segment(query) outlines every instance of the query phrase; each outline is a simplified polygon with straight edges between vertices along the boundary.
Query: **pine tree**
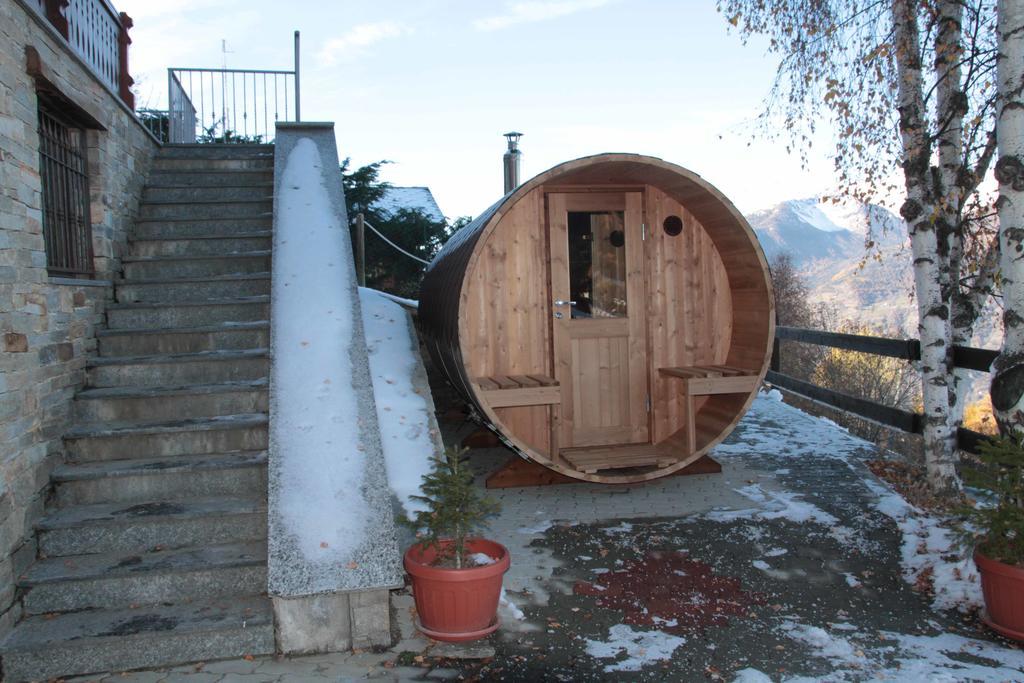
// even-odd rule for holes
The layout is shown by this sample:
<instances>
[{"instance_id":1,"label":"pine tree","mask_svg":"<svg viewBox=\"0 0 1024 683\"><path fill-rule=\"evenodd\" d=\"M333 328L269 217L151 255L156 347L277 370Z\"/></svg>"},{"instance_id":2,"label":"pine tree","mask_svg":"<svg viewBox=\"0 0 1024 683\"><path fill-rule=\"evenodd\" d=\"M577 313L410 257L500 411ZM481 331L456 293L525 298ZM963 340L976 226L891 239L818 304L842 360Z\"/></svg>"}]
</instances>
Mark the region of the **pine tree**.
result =
<instances>
[{"instance_id":1,"label":"pine tree","mask_svg":"<svg viewBox=\"0 0 1024 683\"><path fill-rule=\"evenodd\" d=\"M1024 566L1024 435L1014 434L1010 436L983 443L980 448L979 465L964 470L964 478L968 484L982 489L993 494L991 500L982 501L966 511L968 519L978 531L979 549L986 557L1006 564Z\"/></svg>"},{"instance_id":2,"label":"pine tree","mask_svg":"<svg viewBox=\"0 0 1024 683\"><path fill-rule=\"evenodd\" d=\"M449 448L442 453L435 454L431 471L424 476L421 486L422 494L411 497L425 504L427 509L417 512L412 520L406 520L405 524L417 531L420 546L425 550L432 547L437 548L439 560L452 558L456 567L461 568L466 560L466 539L487 527L489 518L497 514L499 509L497 502L482 495L474 483L474 476L467 464L466 449ZM450 547L441 542L452 540Z\"/></svg>"}]
</instances>

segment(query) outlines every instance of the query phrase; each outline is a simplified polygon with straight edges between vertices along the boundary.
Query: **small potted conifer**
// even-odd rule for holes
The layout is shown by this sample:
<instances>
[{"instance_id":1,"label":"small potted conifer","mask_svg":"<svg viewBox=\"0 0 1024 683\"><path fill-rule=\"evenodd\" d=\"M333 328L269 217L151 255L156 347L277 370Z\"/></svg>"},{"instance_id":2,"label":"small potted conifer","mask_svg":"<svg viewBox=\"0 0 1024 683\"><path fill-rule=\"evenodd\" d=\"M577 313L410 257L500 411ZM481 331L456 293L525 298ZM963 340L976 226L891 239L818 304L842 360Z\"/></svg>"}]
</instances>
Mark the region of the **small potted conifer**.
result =
<instances>
[{"instance_id":1,"label":"small potted conifer","mask_svg":"<svg viewBox=\"0 0 1024 683\"><path fill-rule=\"evenodd\" d=\"M412 497L426 507L405 523L416 531L418 540L404 555L404 566L411 578L418 619L417 628L431 638L448 641L469 641L487 636L498 628L497 610L504 574L511 564L508 550L501 544L474 536L498 510L497 503L483 496L475 485L473 475L466 463L465 450L449 449L434 456L432 470L422 478L421 495Z\"/></svg>"},{"instance_id":2,"label":"small potted conifer","mask_svg":"<svg viewBox=\"0 0 1024 683\"><path fill-rule=\"evenodd\" d=\"M965 482L990 494L967 509L967 515L975 542L974 561L979 570L987 614L982 617L987 625L1004 636L1024 642L1024 436L1014 435L993 440L982 444L976 466L964 469Z\"/></svg>"}]
</instances>

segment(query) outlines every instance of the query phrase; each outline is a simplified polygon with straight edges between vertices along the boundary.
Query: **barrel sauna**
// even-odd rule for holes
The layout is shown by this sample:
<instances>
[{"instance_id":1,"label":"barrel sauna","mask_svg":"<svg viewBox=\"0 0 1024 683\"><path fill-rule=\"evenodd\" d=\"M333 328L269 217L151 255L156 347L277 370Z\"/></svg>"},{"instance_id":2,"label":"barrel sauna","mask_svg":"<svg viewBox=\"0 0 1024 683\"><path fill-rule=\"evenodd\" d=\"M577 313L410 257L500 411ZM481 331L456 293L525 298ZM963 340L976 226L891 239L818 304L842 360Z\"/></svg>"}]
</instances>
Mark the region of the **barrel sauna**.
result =
<instances>
[{"instance_id":1,"label":"barrel sauna","mask_svg":"<svg viewBox=\"0 0 1024 683\"><path fill-rule=\"evenodd\" d=\"M421 288L419 314L423 336L436 365L491 428L522 456L568 476L594 482L625 483L649 480L676 472L700 457L729 434L751 404L767 369L774 336L774 301L765 257L749 224L726 197L695 173L657 158L628 154L602 154L562 163L514 189L451 238L428 267Z\"/></svg>"}]
</instances>

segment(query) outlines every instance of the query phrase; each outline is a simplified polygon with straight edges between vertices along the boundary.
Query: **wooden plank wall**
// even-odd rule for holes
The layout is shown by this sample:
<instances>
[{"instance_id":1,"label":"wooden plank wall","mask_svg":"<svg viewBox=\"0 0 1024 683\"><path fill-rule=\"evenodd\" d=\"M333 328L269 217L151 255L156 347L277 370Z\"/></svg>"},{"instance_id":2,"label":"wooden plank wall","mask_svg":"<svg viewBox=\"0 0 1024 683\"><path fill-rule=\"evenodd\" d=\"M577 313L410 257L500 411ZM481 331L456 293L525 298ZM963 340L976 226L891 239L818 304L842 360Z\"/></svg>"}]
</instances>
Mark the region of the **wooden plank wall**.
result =
<instances>
[{"instance_id":1,"label":"wooden plank wall","mask_svg":"<svg viewBox=\"0 0 1024 683\"><path fill-rule=\"evenodd\" d=\"M504 215L483 244L477 247L479 255L475 268L468 274L463 293L463 350L471 377L499 375L538 374L553 376L551 359L549 275L547 265L549 259L543 215L543 197L540 187L519 201ZM496 414L511 434L542 454L549 454L550 427L547 406L495 409Z\"/></svg>"},{"instance_id":2,"label":"wooden plank wall","mask_svg":"<svg viewBox=\"0 0 1024 683\"><path fill-rule=\"evenodd\" d=\"M724 363L729 355L733 324L732 299L728 275L722 259L704 228L682 205L657 188L648 186L646 194L648 313L653 440L656 444L670 437L682 427L684 423L678 383L658 374L657 368ZM664 218L677 214L683 221L683 232L673 238L662 229ZM697 400L698 410L706 401L706 397Z\"/></svg>"}]
</instances>

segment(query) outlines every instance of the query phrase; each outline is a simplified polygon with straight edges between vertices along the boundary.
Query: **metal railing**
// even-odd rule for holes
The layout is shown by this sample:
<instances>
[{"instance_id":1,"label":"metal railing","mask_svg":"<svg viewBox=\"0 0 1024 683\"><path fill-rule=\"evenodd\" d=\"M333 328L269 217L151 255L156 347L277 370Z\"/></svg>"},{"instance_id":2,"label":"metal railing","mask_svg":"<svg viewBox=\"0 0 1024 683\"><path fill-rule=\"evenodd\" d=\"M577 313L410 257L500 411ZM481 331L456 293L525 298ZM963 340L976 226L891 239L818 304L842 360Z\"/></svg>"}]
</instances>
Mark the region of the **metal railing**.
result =
<instances>
[{"instance_id":1,"label":"metal railing","mask_svg":"<svg viewBox=\"0 0 1024 683\"><path fill-rule=\"evenodd\" d=\"M132 21L123 13L119 13L108 0L70 0L65 3L60 0L26 0L26 4L53 27L62 36L73 51L101 81L129 105L133 105L130 87L133 81L128 74L127 63L127 49L130 42L127 33Z\"/></svg>"},{"instance_id":2,"label":"metal railing","mask_svg":"<svg viewBox=\"0 0 1024 683\"><path fill-rule=\"evenodd\" d=\"M924 430L923 415L822 387L782 373L781 368L781 341L791 341L900 359L912 362L920 361L920 340L876 337L781 326L777 327L770 369L764 378L767 382L805 397L886 426L910 433L922 434ZM998 355L998 351L964 346L953 346L953 361L956 368L988 372L992 363ZM975 453L979 443L988 437L984 434L960 427L957 434L959 448Z\"/></svg>"},{"instance_id":3,"label":"metal railing","mask_svg":"<svg viewBox=\"0 0 1024 683\"><path fill-rule=\"evenodd\" d=\"M173 67L168 69L168 141L172 143L235 143L246 142L267 143L273 140L276 123L280 121L301 121L300 100L299 31L294 32L295 55L294 69L290 71L276 70L215 69Z\"/></svg>"},{"instance_id":4,"label":"metal railing","mask_svg":"<svg viewBox=\"0 0 1024 683\"><path fill-rule=\"evenodd\" d=\"M167 143L191 143L196 141L196 133L198 122L196 109L177 76L169 69L168 81Z\"/></svg>"}]
</instances>

